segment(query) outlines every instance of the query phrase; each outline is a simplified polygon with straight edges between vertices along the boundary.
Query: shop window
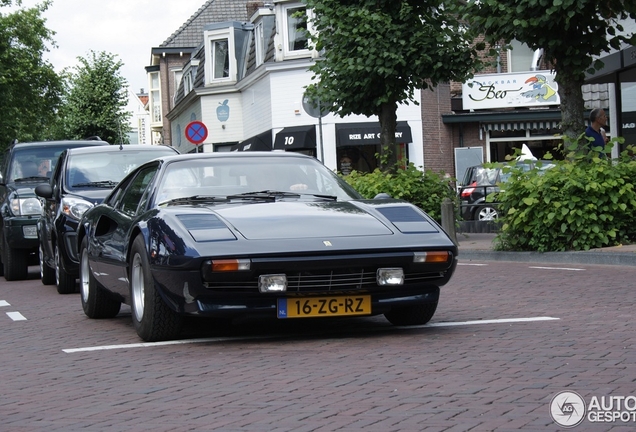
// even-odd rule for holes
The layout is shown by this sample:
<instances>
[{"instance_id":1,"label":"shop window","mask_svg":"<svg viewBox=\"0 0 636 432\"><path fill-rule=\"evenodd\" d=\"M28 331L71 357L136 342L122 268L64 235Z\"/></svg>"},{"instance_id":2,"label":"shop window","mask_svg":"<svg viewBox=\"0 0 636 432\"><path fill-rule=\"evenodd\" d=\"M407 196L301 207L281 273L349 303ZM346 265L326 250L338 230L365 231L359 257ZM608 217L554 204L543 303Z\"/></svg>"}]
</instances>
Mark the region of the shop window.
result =
<instances>
[{"instance_id":1,"label":"shop window","mask_svg":"<svg viewBox=\"0 0 636 432\"><path fill-rule=\"evenodd\" d=\"M369 173L380 167L380 165L377 157L380 152L380 144L375 145L369 145L347 146L339 147L337 153L337 161L338 159L337 171L343 175L347 175L354 171ZM405 168L408 162L407 145L403 143L397 143L397 155L398 161L404 162L401 168Z\"/></svg>"}]
</instances>

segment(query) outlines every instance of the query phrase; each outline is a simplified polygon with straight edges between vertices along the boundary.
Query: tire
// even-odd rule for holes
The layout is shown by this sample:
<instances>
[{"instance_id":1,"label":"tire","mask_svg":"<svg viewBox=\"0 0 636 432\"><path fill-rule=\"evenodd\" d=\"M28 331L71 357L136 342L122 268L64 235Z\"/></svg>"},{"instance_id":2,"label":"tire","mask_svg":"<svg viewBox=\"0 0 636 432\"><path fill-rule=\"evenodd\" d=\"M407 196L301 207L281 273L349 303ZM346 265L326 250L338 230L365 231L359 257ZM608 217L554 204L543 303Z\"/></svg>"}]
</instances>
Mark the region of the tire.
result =
<instances>
[{"instance_id":1,"label":"tire","mask_svg":"<svg viewBox=\"0 0 636 432\"><path fill-rule=\"evenodd\" d=\"M72 276L67 273L63 268L61 261L61 257L59 252L59 248L56 244L54 251L55 267L55 271L57 290L59 294L70 294L76 292L76 279Z\"/></svg>"},{"instance_id":2,"label":"tire","mask_svg":"<svg viewBox=\"0 0 636 432\"><path fill-rule=\"evenodd\" d=\"M430 321L436 310L438 302L428 303L418 305L393 308L391 311L384 314L386 319L392 324L398 326L423 325Z\"/></svg>"},{"instance_id":3,"label":"tire","mask_svg":"<svg viewBox=\"0 0 636 432\"><path fill-rule=\"evenodd\" d=\"M121 302L113 298L96 280L90 268L88 259L87 240L83 239L80 250L80 269L79 274L81 303L85 314L91 319L112 318L119 313L121 306Z\"/></svg>"},{"instance_id":4,"label":"tire","mask_svg":"<svg viewBox=\"0 0 636 432\"><path fill-rule=\"evenodd\" d=\"M129 269L129 280L131 295L131 313L134 327L139 337L145 341L149 342L173 339L177 337L181 330L182 324L182 317L168 307L157 291L152 276L143 236L139 234L132 244Z\"/></svg>"},{"instance_id":5,"label":"tire","mask_svg":"<svg viewBox=\"0 0 636 432\"><path fill-rule=\"evenodd\" d=\"M55 270L49 266L44 262L44 256L42 246L41 244L39 247L39 259L40 273L41 281L43 285L52 285L56 283L56 277Z\"/></svg>"},{"instance_id":6,"label":"tire","mask_svg":"<svg viewBox=\"0 0 636 432\"><path fill-rule=\"evenodd\" d=\"M486 221L497 220L498 216L498 211L494 207L490 206L484 206L479 208L476 212L475 219L481 221Z\"/></svg>"},{"instance_id":7,"label":"tire","mask_svg":"<svg viewBox=\"0 0 636 432\"><path fill-rule=\"evenodd\" d=\"M10 248L4 237L3 238L3 244L2 257L4 276L7 281L22 280L26 279L28 275L28 250L24 249L20 249Z\"/></svg>"}]
</instances>

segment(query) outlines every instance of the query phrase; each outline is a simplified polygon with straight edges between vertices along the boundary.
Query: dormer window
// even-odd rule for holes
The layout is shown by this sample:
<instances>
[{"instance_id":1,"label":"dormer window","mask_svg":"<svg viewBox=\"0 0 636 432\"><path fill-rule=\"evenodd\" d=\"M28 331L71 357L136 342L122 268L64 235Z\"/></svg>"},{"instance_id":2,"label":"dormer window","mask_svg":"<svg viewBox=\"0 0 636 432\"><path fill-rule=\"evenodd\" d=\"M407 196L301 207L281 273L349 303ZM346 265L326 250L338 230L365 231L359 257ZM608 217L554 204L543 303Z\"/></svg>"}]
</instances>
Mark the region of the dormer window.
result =
<instances>
[{"instance_id":1,"label":"dormer window","mask_svg":"<svg viewBox=\"0 0 636 432\"><path fill-rule=\"evenodd\" d=\"M301 3L294 3L282 6L283 14L282 18L284 22L283 29L283 51L285 58L302 57L306 57L311 54L308 37L307 38L308 20L306 6Z\"/></svg>"},{"instance_id":2,"label":"dormer window","mask_svg":"<svg viewBox=\"0 0 636 432\"><path fill-rule=\"evenodd\" d=\"M219 80L227 78L230 76L230 66L229 51L228 47L229 43L228 39L211 40L211 47L213 70L212 80Z\"/></svg>"},{"instance_id":3,"label":"dormer window","mask_svg":"<svg viewBox=\"0 0 636 432\"><path fill-rule=\"evenodd\" d=\"M260 66L264 62L265 50L264 24L263 21L259 21L255 26L254 30L255 52L255 56L256 66Z\"/></svg>"},{"instance_id":4,"label":"dormer window","mask_svg":"<svg viewBox=\"0 0 636 432\"><path fill-rule=\"evenodd\" d=\"M186 65L184 69L182 78L184 89L184 96L191 92L194 88L194 82L196 78L197 71L199 64L199 59L191 59L191 61Z\"/></svg>"},{"instance_id":5,"label":"dormer window","mask_svg":"<svg viewBox=\"0 0 636 432\"><path fill-rule=\"evenodd\" d=\"M229 27L222 29L205 32L206 48L205 74L206 80L206 85L237 82L237 62L234 54L234 34Z\"/></svg>"}]
</instances>

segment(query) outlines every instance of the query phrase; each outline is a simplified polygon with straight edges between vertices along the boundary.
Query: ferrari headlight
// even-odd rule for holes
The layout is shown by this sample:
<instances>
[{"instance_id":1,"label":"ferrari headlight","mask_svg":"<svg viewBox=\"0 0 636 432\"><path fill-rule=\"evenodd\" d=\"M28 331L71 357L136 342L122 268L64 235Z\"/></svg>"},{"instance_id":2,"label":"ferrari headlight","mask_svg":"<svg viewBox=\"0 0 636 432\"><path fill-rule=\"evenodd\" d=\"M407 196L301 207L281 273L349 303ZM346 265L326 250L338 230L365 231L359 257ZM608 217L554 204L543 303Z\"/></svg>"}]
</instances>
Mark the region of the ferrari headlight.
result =
<instances>
[{"instance_id":1,"label":"ferrari headlight","mask_svg":"<svg viewBox=\"0 0 636 432\"><path fill-rule=\"evenodd\" d=\"M379 286L398 285L403 285L404 281L404 272L402 268L380 268L377 270L376 277L377 283Z\"/></svg>"},{"instance_id":2,"label":"ferrari headlight","mask_svg":"<svg viewBox=\"0 0 636 432\"><path fill-rule=\"evenodd\" d=\"M287 287L287 280L285 274L269 274L267 275L260 275L258 284L260 293L275 292L282 292L286 291Z\"/></svg>"},{"instance_id":3,"label":"ferrari headlight","mask_svg":"<svg viewBox=\"0 0 636 432\"><path fill-rule=\"evenodd\" d=\"M16 216L39 215L42 213L42 207L40 202L38 198L33 197L31 198L15 198L11 200L11 212Z\"/></svg>"},{"instance_id":4,"label":"ferrari headlight","mask_svg":"<svg viewBox=\"0 0 636 432\"><path fill-rule=\"evenodd\" d=\"M87 201L82 199L69 197L64 197L61 202L61 211L69 217L73 219L80 220L84 213L94 205Z\"/></svg>"}]
</instances>

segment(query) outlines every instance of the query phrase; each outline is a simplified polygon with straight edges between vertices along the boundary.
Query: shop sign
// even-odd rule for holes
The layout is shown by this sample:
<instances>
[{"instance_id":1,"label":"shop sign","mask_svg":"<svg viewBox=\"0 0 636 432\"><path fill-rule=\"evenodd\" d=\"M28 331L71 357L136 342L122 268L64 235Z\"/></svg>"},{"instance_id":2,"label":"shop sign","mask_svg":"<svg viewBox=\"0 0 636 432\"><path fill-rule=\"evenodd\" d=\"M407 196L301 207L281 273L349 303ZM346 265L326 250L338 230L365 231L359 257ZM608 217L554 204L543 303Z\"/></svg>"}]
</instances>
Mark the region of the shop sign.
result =
<instances>
[{"instance_id":1,"label":"shop sign","mask_svg":"<svg viewBox=\"0 0 636 432\"><path fill-rule=\"evenodd\" d=\"M464 83L462 87L462 95L463 109L470 110L501 108L534 107L556 105L560 105L560 99L558 93L558 86L555 80L555 74L549 71L537 71L533 72L477 75L470 80Z\"/></svg>"}]
</instances>

